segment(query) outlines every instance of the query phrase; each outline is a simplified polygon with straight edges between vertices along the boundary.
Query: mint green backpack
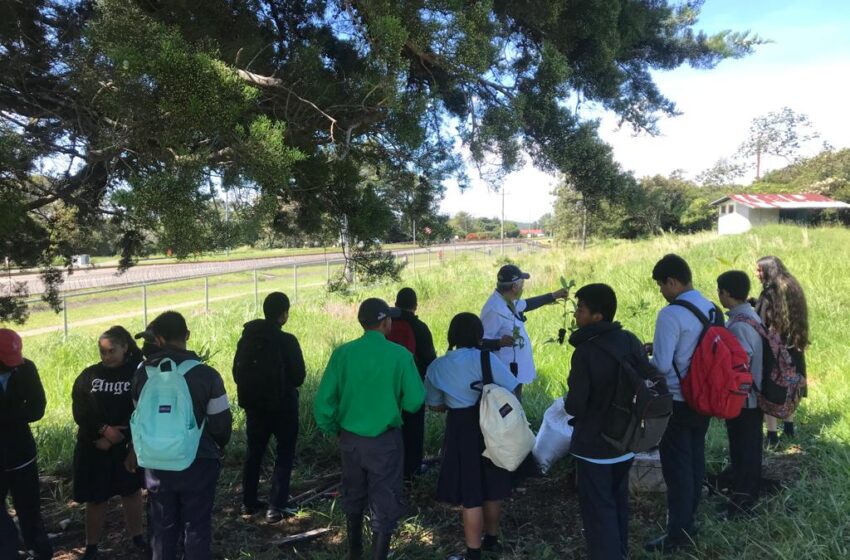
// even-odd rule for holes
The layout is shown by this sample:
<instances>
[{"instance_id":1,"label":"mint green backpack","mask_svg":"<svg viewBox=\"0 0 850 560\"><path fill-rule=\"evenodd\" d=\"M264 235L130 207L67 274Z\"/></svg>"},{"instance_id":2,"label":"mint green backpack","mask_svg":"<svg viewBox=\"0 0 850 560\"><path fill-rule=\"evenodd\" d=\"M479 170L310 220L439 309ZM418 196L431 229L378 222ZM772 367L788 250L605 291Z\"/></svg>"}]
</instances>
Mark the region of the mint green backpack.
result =
<instances>
[{"instance_id":1,"label":"mint green backpack","mask_svg":"<svg viewBox=\"0 0 850 560\"><path fill-rule=\"evenodd\" d=\"M200 363L196 360L186 360L177 365L170 358L165 358L156 365L146 365L148 379L143 387L135 410L130 421L133 444L139 465L146 468L170 471L184 471L194 462L205 422L198 426L195 417L192 400L185 374Z\"/></svg>"}]
</instances>

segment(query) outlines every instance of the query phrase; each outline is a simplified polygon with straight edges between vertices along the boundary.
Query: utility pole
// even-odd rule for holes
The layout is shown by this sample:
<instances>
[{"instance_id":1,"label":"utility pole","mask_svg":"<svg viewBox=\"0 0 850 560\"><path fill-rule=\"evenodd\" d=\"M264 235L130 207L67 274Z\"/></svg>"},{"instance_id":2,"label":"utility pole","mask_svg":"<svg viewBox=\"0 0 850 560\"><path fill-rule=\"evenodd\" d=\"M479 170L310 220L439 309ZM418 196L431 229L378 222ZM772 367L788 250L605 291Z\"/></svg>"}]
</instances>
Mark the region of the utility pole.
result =
<instances>
[{"instance_id":1,"label":"utility pole","mask_svg":"<svg viewBox=\"0 0 850 560\"><path fill-rule=\"evenodd\" d=\"M505 247L504 248L505 238L505 187L503 183L501 190L502 192L501 220L501 254L504 255Z\"/></svg>"}]
</instances>

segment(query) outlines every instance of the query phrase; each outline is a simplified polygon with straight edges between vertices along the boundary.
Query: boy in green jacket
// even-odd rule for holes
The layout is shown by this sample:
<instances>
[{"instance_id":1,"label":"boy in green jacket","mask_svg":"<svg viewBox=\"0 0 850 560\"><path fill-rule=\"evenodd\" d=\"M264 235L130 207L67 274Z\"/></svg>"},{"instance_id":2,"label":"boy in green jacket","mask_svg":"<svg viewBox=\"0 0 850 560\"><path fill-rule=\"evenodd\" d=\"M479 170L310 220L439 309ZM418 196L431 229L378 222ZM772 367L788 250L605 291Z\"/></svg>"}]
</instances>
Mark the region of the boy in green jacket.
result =
<instances>
[{"instance_id":1,"label":"boy in green jacket","mask_svg":"<svg viewBox=\"0 0 850 560\"><path fill-rule=\"evenodd\" d=\"M362 530L363 516L367 503L370 507L373 533L373 560L385 560L388 555L392 534L405 510L403 495L403 445L401 432L402 410L411 413L418 411L424 403L424 388L412 355L407 349L386 339L391 330L392 318L400 316L400 311L378 298L370 298L361 303L357 317L364 330L363 336L339 347L331 355L315 398L314 414L318 427L326 434L339 434L342 465L342 508L346 513L350 560L362 559Z\"/></svg>"}]
</instances>

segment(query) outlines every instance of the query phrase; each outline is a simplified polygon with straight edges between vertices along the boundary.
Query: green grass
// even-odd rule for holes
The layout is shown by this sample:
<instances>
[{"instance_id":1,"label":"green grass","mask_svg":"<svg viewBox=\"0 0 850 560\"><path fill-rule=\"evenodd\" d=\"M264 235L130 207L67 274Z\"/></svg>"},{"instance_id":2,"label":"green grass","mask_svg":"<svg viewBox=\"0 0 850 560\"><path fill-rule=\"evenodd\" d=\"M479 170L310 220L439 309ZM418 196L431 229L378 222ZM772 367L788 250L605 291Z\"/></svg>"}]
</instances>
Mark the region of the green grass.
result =
<instances>
[{"instance_id":1,"label":"green grass","mask_svg":"<svg viewBox=\"0 0 850 560\"><path fill-rule=\"evenodd\" d=\"M592 281L609 283L618 293L618 320L645 340L651 339L656 312L665 304L650 276L653 263L666 252L678 252L691 263L697 289L716 300L715 277L731 267L751 272L758 257L769 254L779 255L801 282L807 294L813 343L808 354L810 390L798 413L799 446L768 455L771 461L786 461L794 468L787 490L764 501L755 520L721 524L712 520L717 503L710 500L701 507L702 529L697 549L679 558L835 559L848 557L850 545L850 381L847 370L850 363L850 274L850 232L844 229L803 229L780 225L737 236L721 237L707 233L690 236L663 236L648 241L607 243L583 252L572 248L536 254L510 255L533 276L526 286L527 296L556 289L559 276L574 278L579 286ZM357 290L347 297L316 291L293 308L288 329L300 338L308 368L308 378L303 389L297 479L303 479L338 465L334 441L317 433L309 407L324 365L333 347L360 334L355 317L357 302L372 294L391 300L400 285L388 284ZM35 426L40 447L40 464L49 472L68 474L72 454L74 427L70 412L70 393L74 378L84 367L98 360L93 333L74 330L66 343L60 335L25 339L25 353L38 364L49 399L47 416ZM500 258L472 259L462 256L405 279L419 293L421 317L430 325L439 353L445 351L445 335L451 316L460 311L478 312L490 292ZM552 492L519 497L508 506L503 531L511 543L511 558L563 558L584 554L577 518L572 525L543 530L547 518L566 507L575 495ZM564 392L571 348L543 342L556 335L562 321L562 306L550 306L531 313L528 325L540 376L524 395L524 404L535 429L551 400ZM432 505L430 479L417 484L413 494L424 506L406 522L396 545L398 557L416 559L443 557L460 539L461 531L455 511ZM187 312L192 336L189 346L212 351L211 364L222 372L230 394L236 394L228 371L241 325L256 316L251 298L220 302L211 313ZM639 495L633 499L633 551L644 538L655 536L663 522L663 496ZM236 409L236 439L228 450L222 485L231 488L238 483L238 465L243 453L243 415ZM725 432L720 422L712 422L707 453L710 471L719 469L725 461ZM298 558L337 558L338 537L296 548ZM302 513L309 528L327 524L344 525L336 508L324 506ZM262 544L246 537L227 557L272 558ZM442 417L428 415L427 453L434 454L439 449ZM539 516L529 521L512 518L511 510ZM224 529L234 528L226 516L216 521ZM188 290L181 297L191 299L197 292Z\"/></svg>"}]
</instances>

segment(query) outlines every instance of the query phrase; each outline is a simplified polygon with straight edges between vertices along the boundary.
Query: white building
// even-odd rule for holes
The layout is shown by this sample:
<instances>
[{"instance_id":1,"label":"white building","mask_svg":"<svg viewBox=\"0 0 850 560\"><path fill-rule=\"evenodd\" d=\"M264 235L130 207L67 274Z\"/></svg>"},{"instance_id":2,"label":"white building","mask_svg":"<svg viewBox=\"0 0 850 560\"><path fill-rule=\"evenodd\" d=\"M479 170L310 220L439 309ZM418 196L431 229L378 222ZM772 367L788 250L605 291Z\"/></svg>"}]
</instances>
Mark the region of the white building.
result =
<instances>
[{"instance_id":1,"label":"white building","mask_svg":"<svg viewBox=\"0 0 850 560\"><path fill-rule=\"evenodd\" d=\"M807 213L813 210L850 208L850 204L834 200L819 194L807 193L805 194L732 194L712 202L711 206L717 206L719 210L718 234L733 234L746 232L755 226L774 224L785 221L805 222Z\"/></svg>"}]
</instances>

